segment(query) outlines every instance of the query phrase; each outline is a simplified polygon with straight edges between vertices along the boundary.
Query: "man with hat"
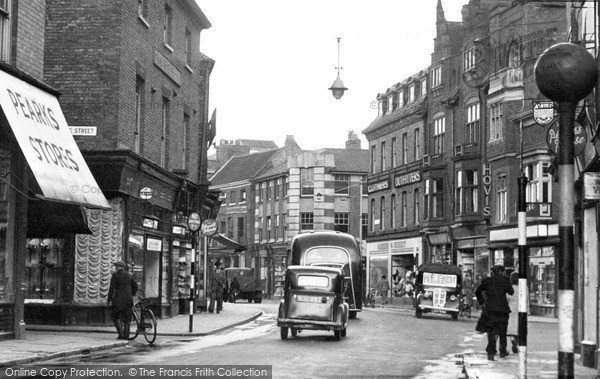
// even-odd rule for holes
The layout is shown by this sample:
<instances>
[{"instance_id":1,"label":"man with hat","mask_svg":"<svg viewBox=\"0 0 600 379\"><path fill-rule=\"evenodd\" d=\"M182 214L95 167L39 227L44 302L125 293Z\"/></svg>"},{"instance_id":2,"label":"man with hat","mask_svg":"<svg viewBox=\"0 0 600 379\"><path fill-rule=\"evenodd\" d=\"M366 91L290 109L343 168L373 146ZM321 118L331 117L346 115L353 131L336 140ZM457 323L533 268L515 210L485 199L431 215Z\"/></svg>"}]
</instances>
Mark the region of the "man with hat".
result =
<instances>
[{"instance_id":1,"label":"man with hat","mask_svg":"<svg viewBox=\"0 0 600 379\"><path fill-rule=\"evenodd\" d=\"M118 261L114 263L116 270L112 275L107 300L108 305L112 307L112 312L111 316L118 333L118 339L128 339L129 335L130 325L132 317L133 297L136 293L138 289L137 284L130 273L126 269L126 264L122 261Z\"/></svg>"},{"instance_id":2,"label":"man with hat","mask_svg":"<svg viewBox=\"0 0 600 379\"><path fill-rule=\"evenodd\" d=\"M483 306L482 314L477 326L476 330L487 333L488 339L488 343L486 349L488 360L493 360L496 353L496 339L499 339L500 358L508 357L507 344L507 331L510 309L506 295L514 295L514 290L509 280L504 274L504 266L500 265L496 265L491 268L491 276L483 279L475 292L478 303Z\"/></svg>"},{"instance_id":3,"label":"man with hat","mask_svg":"<svg viewBox=\"0 0 600 379\"><path fill-rule=\"evenodd\" d=\"M211 296L208 311L210 313L214 313L215 303L216 301L216 308L217 313L220 313L223 307L223 295L224 289L226 282L225 274L222 266L220 261L215 262L215 269L212 274L210 278L210 284Z\"/></svg>"}]
</instances>

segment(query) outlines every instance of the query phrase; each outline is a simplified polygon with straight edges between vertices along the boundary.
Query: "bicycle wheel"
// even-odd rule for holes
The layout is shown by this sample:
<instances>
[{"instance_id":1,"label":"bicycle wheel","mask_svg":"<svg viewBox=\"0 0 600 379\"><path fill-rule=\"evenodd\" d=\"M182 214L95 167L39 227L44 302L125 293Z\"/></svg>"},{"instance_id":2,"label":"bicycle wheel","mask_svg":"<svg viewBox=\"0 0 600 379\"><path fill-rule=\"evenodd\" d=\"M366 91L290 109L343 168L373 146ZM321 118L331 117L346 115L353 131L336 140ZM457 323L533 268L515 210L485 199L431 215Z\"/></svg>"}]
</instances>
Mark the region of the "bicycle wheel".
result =
<instances>
[{"instance_id":1,"label":"bicycle wheel","mask_svg":"<svg viewBox=\"0 0 600 379\"><path fill-rule=\"evenodd\" d=\"M134 307L132 314L132 320L130 324L130 331L129 335L128 340L132 340L136 338L138 336L140 327L140 320L139 315L136 309Z\"/></svg>"},{"instance_id":2,"label":"bicycle wheel","mask_svg":"<svg viewBox=\"0 0 600 379\"><path fill-rule=\"evenodd\" d=\"M157 322L155 317L152 311L148 309L144 309L142 312L142 323L143 333L146 340L149 344L153 344L156 338L157 332L156 325L157 327Z\"/></svg>"}]
</instances>

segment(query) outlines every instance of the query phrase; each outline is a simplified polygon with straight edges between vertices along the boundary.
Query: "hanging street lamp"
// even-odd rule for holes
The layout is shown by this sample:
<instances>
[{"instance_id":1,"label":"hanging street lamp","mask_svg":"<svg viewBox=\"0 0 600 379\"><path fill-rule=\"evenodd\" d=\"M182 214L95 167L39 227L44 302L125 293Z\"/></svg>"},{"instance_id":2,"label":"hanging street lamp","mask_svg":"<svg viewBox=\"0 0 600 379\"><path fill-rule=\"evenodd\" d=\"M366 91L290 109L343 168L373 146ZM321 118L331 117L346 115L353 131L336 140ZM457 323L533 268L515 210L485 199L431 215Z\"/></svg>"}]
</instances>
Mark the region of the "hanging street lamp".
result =
<instances>
[{"instance_id":1,"label":"hanging street lamp","mask_svg":"<svg viewBox=\"0 0 600 379\"><path fill-rule=\"evenodd\" d=\"M340 43L341 37L337 37L338 47L338 64L336 68L337 72L337 77L336 79L333 83L329 90L331 90L334 97L339 100L344 94L344 91L349 90L344 85L341 79L340 80L339 70L343 67L340 67L339 59L340 55Z\"/></svg>"}]
</instances>

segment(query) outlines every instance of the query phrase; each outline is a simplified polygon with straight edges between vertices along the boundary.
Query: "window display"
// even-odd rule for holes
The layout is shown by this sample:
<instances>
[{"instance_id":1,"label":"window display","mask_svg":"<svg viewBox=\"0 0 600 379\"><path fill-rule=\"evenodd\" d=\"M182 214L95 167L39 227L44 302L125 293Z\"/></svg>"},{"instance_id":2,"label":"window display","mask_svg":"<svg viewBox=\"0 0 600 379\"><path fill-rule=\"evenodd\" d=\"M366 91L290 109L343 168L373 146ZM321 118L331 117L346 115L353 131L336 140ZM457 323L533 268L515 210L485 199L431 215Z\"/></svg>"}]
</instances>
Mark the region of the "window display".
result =
<instances>
[{"instance_id":1,"label":"window display","mask_svg":"<svg viewBox=\"0 0 600 379\"><path fill-rule=\"evenodd\" d=\"M26 278L25 299L49 299L53 300L58 298L59 282L59 273L61 266L61 256L63 249L64 241L60 238L48 238L44 239L35 238L31 239L27 239L26 268Z\"/></svg>"}]
</instances>

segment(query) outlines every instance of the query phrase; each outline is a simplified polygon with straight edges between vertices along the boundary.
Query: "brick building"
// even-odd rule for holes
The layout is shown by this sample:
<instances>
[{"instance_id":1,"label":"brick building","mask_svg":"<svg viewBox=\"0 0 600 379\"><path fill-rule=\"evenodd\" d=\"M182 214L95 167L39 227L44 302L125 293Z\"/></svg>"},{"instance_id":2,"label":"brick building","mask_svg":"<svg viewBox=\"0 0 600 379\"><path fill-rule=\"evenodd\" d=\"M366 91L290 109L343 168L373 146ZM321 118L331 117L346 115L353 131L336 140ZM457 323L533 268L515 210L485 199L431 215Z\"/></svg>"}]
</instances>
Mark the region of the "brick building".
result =
<instances>
[{"instance_id":1,"label":"brick building","mask_svg":"<svg viewBox=\"0 0 600 379\"><path fill-rule=\"evenodd\" d=\"M368 181L369 227L366 239L367 255L367 286L373 288L384 274L393 279L393 284L398 284L401 279L423 262L423 238L421 230L423 221L423 189L422 167L427 104L428 70L424 69L396 84L376 96L379 106L378 116L363 132L369 142L370 150L370 167ZM399 293L393 287L391 302Z\"/></svg>"},{"instance_id":2,"label":"brick building","mask_svg":"<svg viewBox=\"0 0 600 379\"><path fill-rule=\"evenodd\" d=\"M287 137L284 147L274 150L233 158L211 178L211 189L220 190L222 203L217 221L221 232L246 245L247 249L244 254L229 256L223 251L220 258L230 266L252 267L260 278L267 279L267 296L273 295L283 280L283 271L287 265L287 249L292 237L303 231L316 230L336 230L348 233L358 238L366 235L366 193L363 189L366 177L368 164L367 151L360 149L360 142L355 134L350 133L346 149L320 149L315 151L301 150L291 135Z\"/></svg>"},{"instance_id":3,"label":"brick building","mask_svg":"<svg viewBox=\"0 0 600 379\"><path fill-rule=\"evenodd\" d=\"M106 0L84 3L74 0L62 1L48 0L46 10L44 78L65 95L60 101L67 119L102 192L110 201L111 211L86 211L91 235L76 235L74 252L63 252L64 266L73 268L62 273L65 284L52 303L53 312L47 312L36 302L28 306L30 322L83 323L109 322L106 299L113 261L126 261L140 288L152 301L155 313L162 318L183 313L189 293L191 255L194 241L186 226L187 214L200 210L204 218L209 218L212 198L208 191L206 150L215 136L208 123L208 94L209 78L214 61L200 53L200 34L212 25L194 0L115 2Z\"/></svg>"},{"instance_id":4,"label":"brick building","mask_svg":"<svg viewBox=\"0 0 600 379\"><path fill-rule=\"evenodd\" d=\"M25 339L25 304L32 293L38 300L49 294L55 296L63 284L57 275L64 270L59 249L73 251L75 233L89 233L82 207L109 209L109 205L102 193L87 193L72 190L76 188L98 188L97 184L71 134L58 101L60 93L43 81L45 7L46 1L30 1L7 0L0 2L0 230L0 339Z\"/></svg>"},{"instance_id":5,"label":"brick building","mask_svg":"<svg viewBox=\"0 0 600 379\"><path fill-rule=\"evenodd\" d=\"M423 137L421 161L408 164L419 177L412 190L421 193L411 201L422 204L422 218L413 233L423 237L423 252L415 262L438 262L458 265L462 268L466 285L470 290L479 278L489 275L489 268L495 264L504 264L510 272L517 269L517 180L522 170L528 178L527 200L529 204L528 225L531 313L554 316L556 284L553 278L555 267L554 246L558 241L557 216L551 212L551 204L558 194L553 189L552 155L543 137L548 131L536 124L533 118L533 101L543 100L533 77L533 66L540 53L553 44L567 40L565 5L539 2L518 3L506 1L472 0L462 8L462 21L448 21L445 17L442 1L438 0L436 15L436 34L426 87L427 95L421 106ZM410 122L410 111L397 107L396 93L403 93L405 84L397 85L377 97L380 104L379 115L364 132L371 148L371 165L369 179L370 229L367 241L379 242L377 249L391 249L394 234L399 232L395 220L403 218L403 207L394 207L392 177L397 165L398 137ZM380 272L392 276L396 270L393 260L382 259ZM400 168L407 174L412 169Z\"/></svg>"}]
</instances>

